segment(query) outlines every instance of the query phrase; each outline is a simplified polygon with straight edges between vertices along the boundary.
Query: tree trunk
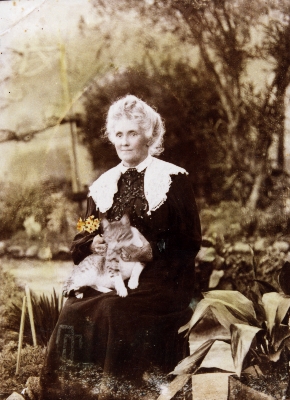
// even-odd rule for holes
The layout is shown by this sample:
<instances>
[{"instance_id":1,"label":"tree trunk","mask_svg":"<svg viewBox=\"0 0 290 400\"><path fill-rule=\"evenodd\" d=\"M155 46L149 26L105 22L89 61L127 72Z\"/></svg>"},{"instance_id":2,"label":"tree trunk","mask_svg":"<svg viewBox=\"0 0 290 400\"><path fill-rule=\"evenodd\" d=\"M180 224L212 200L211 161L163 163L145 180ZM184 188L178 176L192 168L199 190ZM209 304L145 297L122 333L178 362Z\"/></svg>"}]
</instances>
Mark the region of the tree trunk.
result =
<instances>
[{"instance_id":1,"label":"tree trunk","mask_svg":"<svg viewBox=\"0 0 290 400\"><path fill-rule=\"evenodd\" d=\"M246 207L252 210L255 210L257 207L257 203L259 199L261 187L265 176L265 171L264 173L263 168L259 168L259 169L255 177L254 182L251 193L248 200L246 204Z\"/></svg>"}]
</instances>

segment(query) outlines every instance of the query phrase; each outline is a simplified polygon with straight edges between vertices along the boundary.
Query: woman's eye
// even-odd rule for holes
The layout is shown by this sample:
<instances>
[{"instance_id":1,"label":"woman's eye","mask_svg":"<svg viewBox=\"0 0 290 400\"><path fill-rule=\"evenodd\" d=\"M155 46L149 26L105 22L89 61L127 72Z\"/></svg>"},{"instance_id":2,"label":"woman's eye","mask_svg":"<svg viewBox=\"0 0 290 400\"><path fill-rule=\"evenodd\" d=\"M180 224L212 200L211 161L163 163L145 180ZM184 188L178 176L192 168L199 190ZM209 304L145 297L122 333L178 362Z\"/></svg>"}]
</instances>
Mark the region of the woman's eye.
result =
<instances>
[{"instance_id":1,"label":"woman's eye","mask_svg":"<svg viewBox=\"0 0 290 400\"><path fill-rule=\"evenodd\" d=\"M122 136L121 132L117 132L116 135L116 137L121 137Z\"/></svg>"},{"instance_id":2,"label":"woman's eye","mask_svg":"<svg viewBox=\"0 0 290 400\"><path fill-rule=\"evenodd\" d=\"M132 134L132 136L137 136L139 134L137 132L133 131Z\"/></svg>"}]
</instances>

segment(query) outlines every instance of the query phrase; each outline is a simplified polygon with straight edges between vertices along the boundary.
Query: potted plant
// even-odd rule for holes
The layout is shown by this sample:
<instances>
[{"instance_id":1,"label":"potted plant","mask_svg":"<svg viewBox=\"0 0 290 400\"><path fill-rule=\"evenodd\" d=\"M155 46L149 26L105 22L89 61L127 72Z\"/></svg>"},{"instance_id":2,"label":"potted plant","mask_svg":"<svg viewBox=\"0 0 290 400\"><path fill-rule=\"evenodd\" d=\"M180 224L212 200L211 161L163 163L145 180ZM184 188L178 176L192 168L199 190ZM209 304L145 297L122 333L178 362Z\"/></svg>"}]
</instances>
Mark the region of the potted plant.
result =
<instances>
[{"instance_id":1,"label":"potted plant","mask_svg":"<svg viewBox=\"0 0 290 400\"><path fill-rule=\"evenodd\" d=\"M231 350L231 355L236 375L229 378L229 400L236 399L275 399L290 398L290 391L288 387L289 378L288 373L290 341L290 328L288 324L290 303L290 263L286 262L281 271L279 277L280 288L279 293L272 285L259 281L255 281L251 292L251 299L247 298L238 291L214 290L203 294L203 299L199 302L189 323L181 328L179 332L185 332L191 345L191 354L178 364L172 373L176 375L176 383L181 380L181 376L191 376L199 371L205 358L210 362L206 364L213 368L220 368L221 358L211 357L211 350L214 344L229 343Z\"/></svg>"}]
</instances>

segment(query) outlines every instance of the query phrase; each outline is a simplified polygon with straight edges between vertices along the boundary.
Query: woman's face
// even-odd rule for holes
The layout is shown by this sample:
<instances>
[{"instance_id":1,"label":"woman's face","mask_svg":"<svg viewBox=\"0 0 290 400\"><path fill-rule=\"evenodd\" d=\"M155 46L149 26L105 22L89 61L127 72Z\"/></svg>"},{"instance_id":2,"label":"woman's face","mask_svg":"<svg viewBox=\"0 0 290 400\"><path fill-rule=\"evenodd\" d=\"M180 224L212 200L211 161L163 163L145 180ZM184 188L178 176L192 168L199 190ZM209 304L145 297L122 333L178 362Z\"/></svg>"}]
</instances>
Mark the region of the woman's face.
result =
<instances>
[{"instance_id":1,"label":"woman's face","mask_svg":"<svg viewBox=\"0 0 290 400\"><path fill-rule=\"evenodd\" d=\"M117 152L118 157L123 161L123 165L129 167L134 167L141 163L148 155L149 148L148 147L149 139L145 135L140 129L136 121L123 118L115 123L114 132L111 136L111 140L114 144Z\"/></svg>"}]
</instances>

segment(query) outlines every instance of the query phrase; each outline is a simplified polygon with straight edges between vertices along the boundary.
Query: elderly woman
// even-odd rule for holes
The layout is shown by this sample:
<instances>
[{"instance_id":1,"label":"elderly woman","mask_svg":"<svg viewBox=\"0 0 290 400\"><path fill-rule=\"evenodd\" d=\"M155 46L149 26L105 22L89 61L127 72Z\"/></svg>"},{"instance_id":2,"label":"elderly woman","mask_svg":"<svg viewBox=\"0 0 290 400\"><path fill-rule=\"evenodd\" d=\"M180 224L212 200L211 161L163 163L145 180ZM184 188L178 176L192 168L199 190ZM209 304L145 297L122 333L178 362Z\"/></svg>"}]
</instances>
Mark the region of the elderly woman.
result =
<instances>
[{"instance_id":1,"label":"elderly woman","mask_svg":"<svg viewBox=\"0 0 290 400\"><path fill-rule=\"evenodd\" d=\"M106 134L115 147L121 163L103 174L90 187L87 204L86 218L92 215L100 219L106 217L109 221L120 220L124 214L128 215L132 226L137 228L143 240L143 247L130 246L122 251L123 260L141 261L146 263L137 289L128 289L128 296L124 298L118 296L115 291L103 293L87 287L82 298L76 298L72 293L66 302L49 343L45 364L41 377L44 399L58 399L54 387L62 388L58 378L64 370L68 371L68 365L77 365L79 369L87 365L95 365L103 376L109 377L107 386L103 384L104 391L113 397L111 382L127 382L129 387L142 385L151 372L168 374L181 358L178 348L178 328L189 320L191 313L189 303L193 296L194 282L194 261L201 242L200 224L193 192L185 170L175 165L160 160L152 156L161 154L164 128L160 115L143 101L129 94L112 104L107 115ZM72 245L72 255L76 265L88 255L94 253L105 255L106 244L100 236L102 232L100 228L91 233L83 232L76 235ZM120 398L134 398L132 392L128 395L123 394Z\"/></svg>"}]
</instances>

